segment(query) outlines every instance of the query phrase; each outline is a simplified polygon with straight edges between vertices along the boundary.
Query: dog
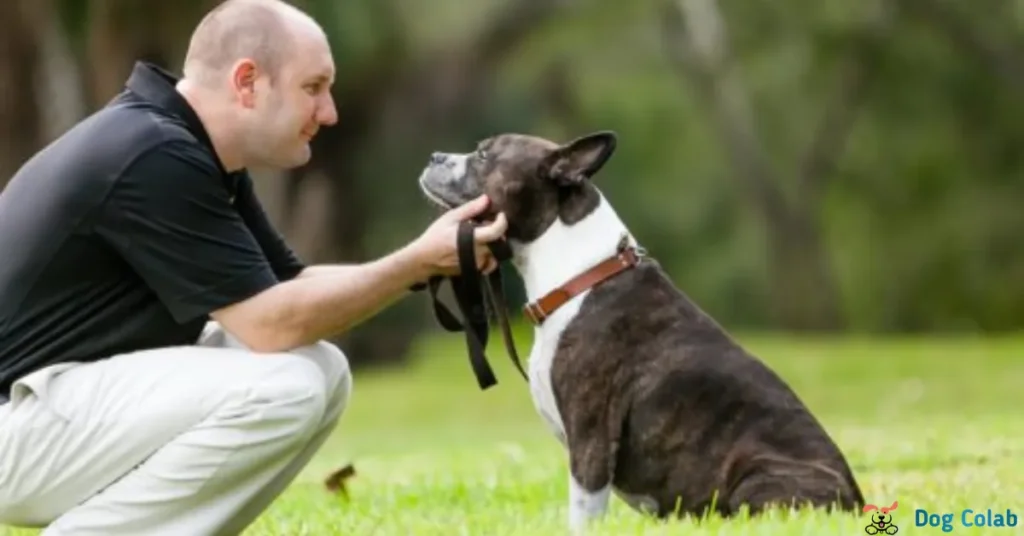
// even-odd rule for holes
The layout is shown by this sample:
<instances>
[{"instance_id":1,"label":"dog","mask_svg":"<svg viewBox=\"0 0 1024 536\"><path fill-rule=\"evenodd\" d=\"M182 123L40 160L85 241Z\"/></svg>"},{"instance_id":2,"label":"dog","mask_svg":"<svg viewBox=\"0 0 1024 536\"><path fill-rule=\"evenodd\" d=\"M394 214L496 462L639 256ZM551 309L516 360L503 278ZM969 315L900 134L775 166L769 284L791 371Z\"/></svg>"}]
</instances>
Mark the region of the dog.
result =
<instances>
[{"instance_id":1,"label":"dog","mask_svg":"<svg viewBox=\"0 0 1024 536\"><path fill-rule=\"evenodd\" d=\"M533 406L568 452L568 525L576 533L606 513L612 492L636 511L662 518L717 513L727 518L745 510L755 515L772 505L821 507L833 511L860 511L865 501L843 453L786 382L746 350L672 282L655 259L648 257L596 184L595 175L614 153L619 139L613 131L595 131L562 144L533 135L506 133L484 139L469 153L433 152L418 178L420 190L438 209L449 209L486 194L491 202L485 219L504 212L508 224L505 238L513 253L511 262L521 277L529 303L524 312L536 324L527 367Z\"/></svg>"},{"instance_id":2,"label":"dog","mask_svg":"<svg viewBox=\"0 0 1024 536\"><path fill-rule=\"evenodd\" d=\"M891 511L895 510L898 506L898 502L894 501L890 507L881 507L871 504L866 505L862 508L864 512L874 512L871 516L871 523L865 527L865 532L870 535L880 534L893 535L898 532L898 527L892 521Z\"/></svg>"}]
</instances>

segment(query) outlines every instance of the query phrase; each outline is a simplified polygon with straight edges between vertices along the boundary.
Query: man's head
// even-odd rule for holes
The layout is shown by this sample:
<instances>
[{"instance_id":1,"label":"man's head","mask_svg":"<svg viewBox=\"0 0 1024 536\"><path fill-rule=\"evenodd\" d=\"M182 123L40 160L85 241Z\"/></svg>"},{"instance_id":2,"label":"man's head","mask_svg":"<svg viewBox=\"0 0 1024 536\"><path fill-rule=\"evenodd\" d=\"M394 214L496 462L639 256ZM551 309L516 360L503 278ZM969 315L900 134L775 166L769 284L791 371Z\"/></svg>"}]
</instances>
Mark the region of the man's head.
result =
<instances>
[{"instance_id":1,"label":"man's head","mask_svg":"<svg viewBox=\"0 0 1024 536\"><path fill-rule=\"evenodd\" d=\"M310 158L309 142L321 126L335 124L338 115L329 89L334 82L335 68L326 35L313 19L295 7L278 0L226 0L203 18L193 33L184 63L182 90L197 109L228 167L261 167L290 168L305 164Z\"/></svg>"},{"instance_id":2,"label":"man's head","mask_svg":"<svg viewBox=\"0 0 1024 536\"><path fill-rule=\"evenodd\" d=\"M591 177L601 169L616 148L616 136L611 132L594 132L561 145L539 137L517 134L505 134L488 138L479 143L476 151L469 153L434 153L419 178L420 186L429 199L443 208L458 206L483 194L489 196L491 213L504 213L508 222L507 237L511 243L529 243L537 238L558 219L570 225L579 221L595 209L599 201L598 193L591 183Z\"/></svg>"}]
</instances>

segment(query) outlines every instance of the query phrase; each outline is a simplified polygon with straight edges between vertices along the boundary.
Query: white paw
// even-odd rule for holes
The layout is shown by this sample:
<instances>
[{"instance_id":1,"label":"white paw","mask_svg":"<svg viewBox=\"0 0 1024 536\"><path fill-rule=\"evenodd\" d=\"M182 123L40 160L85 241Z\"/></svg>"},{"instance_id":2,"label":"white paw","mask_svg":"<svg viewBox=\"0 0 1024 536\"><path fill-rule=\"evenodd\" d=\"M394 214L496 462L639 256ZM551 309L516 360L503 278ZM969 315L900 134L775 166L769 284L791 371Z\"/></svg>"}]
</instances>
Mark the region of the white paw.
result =
<instances>
[{"instance_id":1,"label":"white paw","mask_svg":"<svg viewBox=\"0 0 1024 536\"><path fill-rule=\"evenodd\" d=\"M611 484L607 485L594 492L588 491L570 474L569 481L569 526L573 534L582 534L590 522L600 518L606 513L611 493Z\"/></svg>"}]
</instances>

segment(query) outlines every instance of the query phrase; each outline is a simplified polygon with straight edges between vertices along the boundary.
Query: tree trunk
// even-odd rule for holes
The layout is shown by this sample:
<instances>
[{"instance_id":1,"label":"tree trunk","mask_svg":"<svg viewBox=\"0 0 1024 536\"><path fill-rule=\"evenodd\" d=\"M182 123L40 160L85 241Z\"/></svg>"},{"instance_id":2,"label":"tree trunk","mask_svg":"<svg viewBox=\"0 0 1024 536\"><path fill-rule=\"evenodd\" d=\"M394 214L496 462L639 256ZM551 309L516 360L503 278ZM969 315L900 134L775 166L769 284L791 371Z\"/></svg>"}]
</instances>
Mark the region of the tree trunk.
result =
<instances>
[{"instance_id":1,"label":"tree trunk","mask_svg":"<svg viewBox=\"0 0 1024 536\"><path fill-rule=\"evenodd\" d=\"M742 188L762 218L769 247L768 266L771 306L777 327L794 330L837 330L843 327L838 286L822 233L821 208L828 182L835 176L835 169L866 92L875 45L889 27L889 9L882 6L876 19L869 21L864 35L854 41L842 65L832 97L828 102L796 174L798 187L794 201L787 199L781 188L781 176L770 165L756 129L753 111L737 65L729 50L726 25L715 0L670 0L666 3L665 32L669 54L677 71L695 86L701 96L708 101L714 123Z\"/></svg>"},{"instance_id":2,"label":"tree trunk","mask_svg":"<svg viewBox=\"0 0 1024 536\"><path fill-rule=\"evenodd\" d=\"M212 0L196 0L185 2L151 2L144 0L91 0L89 7L89 26L86 33L86 76L87 100L93 108L101 107L120 92L135 62L139 60L155 62L173 72L178 72L193 28L204 10L219 2Z\"/></svg>"},{"instance_id":3,"label":"tree trunk","mask_svg":"<svg viewBox=\"0 0 1024 536\"><path fill-rule=\"evenodd\" d=\"M3 26L0 30L0 141L0 189L2 189L14 174L44 143L39 101L42 90L41 55L42 21L45 5L41 0L2 0L0 4L0 16Z\"/></svg>"}]
</instances>

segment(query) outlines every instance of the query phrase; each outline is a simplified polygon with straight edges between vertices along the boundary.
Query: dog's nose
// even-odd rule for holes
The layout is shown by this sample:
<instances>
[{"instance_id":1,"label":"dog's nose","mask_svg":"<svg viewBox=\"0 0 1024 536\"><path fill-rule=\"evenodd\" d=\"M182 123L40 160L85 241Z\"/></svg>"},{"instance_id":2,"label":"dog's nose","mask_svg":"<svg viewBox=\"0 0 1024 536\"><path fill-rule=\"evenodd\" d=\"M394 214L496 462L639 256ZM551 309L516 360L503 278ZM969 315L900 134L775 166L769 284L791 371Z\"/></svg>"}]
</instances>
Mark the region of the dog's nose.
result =
<instances>
[{"instance_id":1,"label":"dog's nose","mask_svg":"<svg viewBox=\"0 0 1024 536\"><path fill-rule=\"evenodd\" d=\"M438 152L434 152L431 156L430 161L432 164L439 165L445 162L446 158L444 154Z\"/></svg>"}]
</instances>

